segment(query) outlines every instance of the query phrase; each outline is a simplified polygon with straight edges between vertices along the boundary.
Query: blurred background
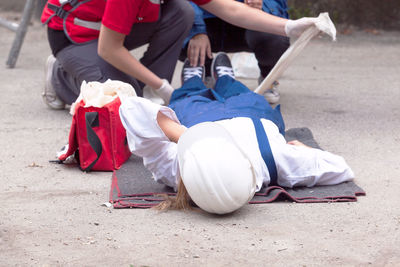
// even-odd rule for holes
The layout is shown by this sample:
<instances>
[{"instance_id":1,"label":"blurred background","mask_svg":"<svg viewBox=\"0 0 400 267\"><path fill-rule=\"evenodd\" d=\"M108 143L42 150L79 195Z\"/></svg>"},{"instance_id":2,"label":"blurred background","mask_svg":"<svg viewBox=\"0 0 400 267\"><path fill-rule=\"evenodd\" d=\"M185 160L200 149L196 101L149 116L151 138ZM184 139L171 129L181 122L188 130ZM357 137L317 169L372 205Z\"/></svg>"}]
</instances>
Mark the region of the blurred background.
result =
<instances>
[{"instance_id":1,"label":"blurred background","mask_svg":"<svg viewBox=\"0 0 400 267\"><path fill-rule=\"evenodd\" d=\"M288 0L289 7L289 14L293 19L305 16L316 16L321 12L328 12L340 31L345 34L353 30L360 30L369 31L373 34L375 30L400 30L400 0ZM18 13L13 13L16 11L22 11L26 1L24 0L0 0L0 11L6 12L11 11L15 11L6 19L13 20L19 20ZM44 0L37 0L35 10L35 19L38 20L42 9L46 1Z\"/></svg>"},{"instance_id":2,"label":"blurred background","mask_svg":"<svg viewBox=\"0 0 400 267\"><path fill-rule=\"evenodd\" d=\"M361 30L383 29L384 30L400 30L400 0L288 0L288 5L290 6L289 13L292 18L297 18L305 16L315 16L322 12L329 12L331 19L343 29L353 26Z\"/></svg>"}]
</instances>

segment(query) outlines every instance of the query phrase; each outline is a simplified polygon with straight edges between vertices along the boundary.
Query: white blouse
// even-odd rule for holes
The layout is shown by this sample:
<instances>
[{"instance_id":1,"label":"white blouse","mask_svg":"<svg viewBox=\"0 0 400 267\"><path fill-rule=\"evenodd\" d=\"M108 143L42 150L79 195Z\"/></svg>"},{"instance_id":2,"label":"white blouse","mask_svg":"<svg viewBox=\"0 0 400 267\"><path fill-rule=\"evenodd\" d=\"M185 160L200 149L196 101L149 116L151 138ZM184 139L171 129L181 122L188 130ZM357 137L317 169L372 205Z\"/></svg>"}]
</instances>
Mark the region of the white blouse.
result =
<instances>
[{"instance_id":1,"label":"white blouse","mask_svg":"<svg viewBox=\"0 0 400 267\"><path fill-rule=\"evenodd\" d=\"M177 144L168 139L157 123L157 115L159 111L173 120L180 123L174 111L167 107L159 105L140 97L130 97L123 102L120 108L120 118L127 132L128 143L132 153L143 158L144 166L151 171L155 180L160 183L176 188L179 176L179 168L177 156ZM352 180L355 175L342 157L323 150L300 146L288 145L274 123L262 118L262 123L267 134L272 152L276 165L279 185L285 187L304 186L311 187L315 185L330 185ZM257 185L257 191L261 189L262 185L268 185L270 181L269 172L259 150L255 129L251 119L244 117L215 121L224 127L232 136L240 147L247 155L253 166L256 173Z\"/></svg>"}]
</instances>

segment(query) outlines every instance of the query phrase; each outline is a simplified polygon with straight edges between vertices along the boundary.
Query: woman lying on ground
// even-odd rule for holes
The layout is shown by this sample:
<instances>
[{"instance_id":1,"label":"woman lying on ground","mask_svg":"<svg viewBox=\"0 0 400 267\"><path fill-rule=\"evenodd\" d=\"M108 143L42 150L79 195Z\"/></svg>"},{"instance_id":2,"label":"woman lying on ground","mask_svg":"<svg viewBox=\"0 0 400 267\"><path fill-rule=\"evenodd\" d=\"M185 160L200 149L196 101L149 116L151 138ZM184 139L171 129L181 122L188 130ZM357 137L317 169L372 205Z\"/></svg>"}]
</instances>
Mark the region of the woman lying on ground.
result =
<instances>
[{"instance_id":1,"label":"woman lying on ground","mask_svg":"<svg viewBox=\"0 0 400 267\"><path fill-rule=\"evenodd\" d=\"M235 80L230 60L226 54L220 52L213 60L211 70L216 82L215 89L207 89L202 82L204 75L204 67L191 67L187 59L184 64L182 74L183 86L173 92L169 107L161 106L139 97L130 98L121 105L120 112L121 119L126 130L130 148L133 153L143 158L144 165L152 172L156 181L178 189L177 197L172 204L173 208L188 208L190 199L203 210L213 213L222 214L231 212L246 204L263 185L279 185L284 187L324 185L331 185L351 180L354 176L352 171L343 158L328 152L308 147L297 141L286 142L284 138L284 124L279 107L273 109L263 97L254 93L241 83Z\"/></svg>"}]
</instances>

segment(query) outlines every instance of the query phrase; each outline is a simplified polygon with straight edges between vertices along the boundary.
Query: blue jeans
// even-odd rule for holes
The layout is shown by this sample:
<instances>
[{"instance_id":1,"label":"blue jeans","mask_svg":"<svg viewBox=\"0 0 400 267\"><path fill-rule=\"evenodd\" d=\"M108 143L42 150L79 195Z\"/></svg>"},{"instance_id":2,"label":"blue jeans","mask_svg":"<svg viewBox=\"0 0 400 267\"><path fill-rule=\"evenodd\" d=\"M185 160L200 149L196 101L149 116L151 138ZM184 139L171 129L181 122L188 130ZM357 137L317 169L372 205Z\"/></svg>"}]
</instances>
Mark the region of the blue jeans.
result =
<instances>
[{"instance_id":1,"label":"blue jeans","mask_svg":"<svg viewBox=\"0 0 400 267\"><path fill-rule=\"evenodd\" d=\"M173 109L181 123L187 127L190 127L196 124L207 121L215 121L240 117L246 117L256 119L264 118L272 121L277 125L281 134L284 135L285 128L279 105L274 110L264 97L253 92L240 82L225 74L217 80L214 90L206 88L201 79L196 76L191 78L184 83L182 87L174 91L171 97L169 107Z\"/></svg>"}]
</instances>

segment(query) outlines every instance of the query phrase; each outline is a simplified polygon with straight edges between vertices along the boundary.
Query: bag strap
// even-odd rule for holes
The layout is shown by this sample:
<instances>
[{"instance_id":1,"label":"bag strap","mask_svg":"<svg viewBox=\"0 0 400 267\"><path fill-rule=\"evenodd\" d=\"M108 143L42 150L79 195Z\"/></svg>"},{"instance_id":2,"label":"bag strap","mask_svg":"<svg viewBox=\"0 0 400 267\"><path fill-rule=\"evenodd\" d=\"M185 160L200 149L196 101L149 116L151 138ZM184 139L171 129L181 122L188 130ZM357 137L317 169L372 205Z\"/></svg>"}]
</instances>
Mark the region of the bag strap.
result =
<instances>
[{"instance_id":1,"label":"bag strap","mask_svg":"<svg viewBox=\"0 0 400 267\"><path fill-rule=\"evenodd\" d=\"M99 138L93 129L93 127L98 127L99 125L98 112L86 112L85 115L86 128L87 136L88 141L91 147L95 152L97 156L97 158L86 168L81 170L84 171L89 172L93 167L96 163L100 157L102 153L102 144Z\"/></svg>"},{"instance_id":2,"label":"bag strap","mask_svg":"<svg viewBox=\"0 0 400 267\"><path fill-rule=\"evenodd\" d=\"M278 185L277 182L277 171L275 162L270 146L269 141L264 128L260 119L256 118L252 118L253 123L255 127L256 134L259 147L262 157L267 166L270 177L270 181L269 185Z\"/></svg>"},{"instance_id":3,"label":"bag strap","mask_svg":"<svg viewBox=\"0 0 400 267\"><path fill-rule=\"evenodd\" d=\"M81 5L91 1L92 0L86 0L82 1L78 0L59 0L60 5L59 6L54 4L48 3L47 2L47 7L48 9L53 11L54 13L42 24L48 24L53 17L56 16L64 20L66 20L69 15L74 11ZM99 22L93 22L75 18L74 20L74 24L91 29L98 30L100 30L101 23ZM72 8L69 10L64 9L65 4L69 4Z\"/></svg>"}]
</instances>

